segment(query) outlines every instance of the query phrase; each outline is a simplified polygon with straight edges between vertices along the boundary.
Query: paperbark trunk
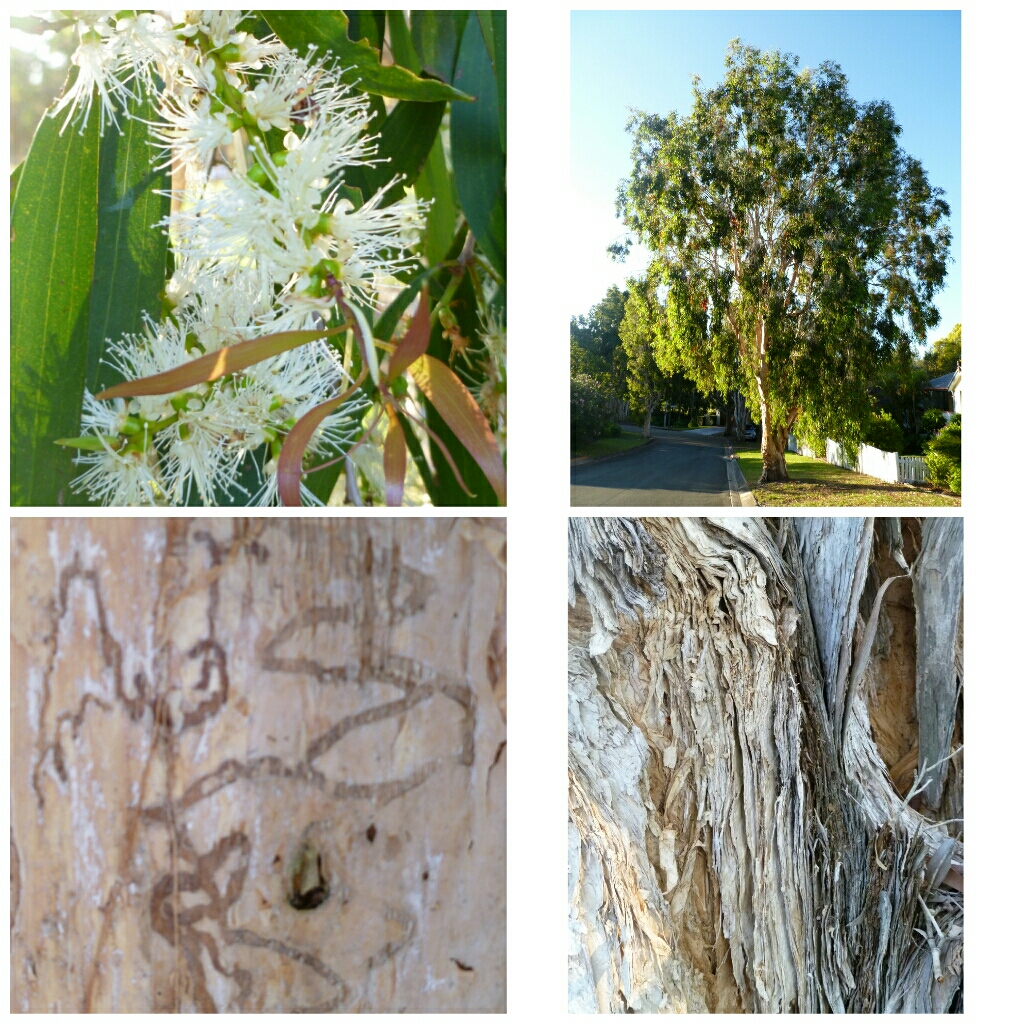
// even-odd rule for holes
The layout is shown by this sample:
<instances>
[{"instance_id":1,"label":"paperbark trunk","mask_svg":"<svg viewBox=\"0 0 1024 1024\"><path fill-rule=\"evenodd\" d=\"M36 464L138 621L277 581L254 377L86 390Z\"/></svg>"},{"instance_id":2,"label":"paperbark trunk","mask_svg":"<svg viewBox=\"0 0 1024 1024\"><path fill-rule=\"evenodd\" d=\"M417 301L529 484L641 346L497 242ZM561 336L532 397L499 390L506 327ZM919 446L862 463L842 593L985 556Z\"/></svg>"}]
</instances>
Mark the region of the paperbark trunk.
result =
<instances>
[{"instance_id":1,"label":"paperbark trunk","mask_svg":"<svg viewBox=\"0 0 1024 1024\"><path fill-rule=\"evenodd\" d=\"M958 519L574 519L569 522L569 1008L576 1011L943 1012L962 1008L963 888L962 761L962 521ZM931 575L938 566L948 586L933 600ZM922 798L940 791L935 811ZM919 757L928 767L913 784Z\"/></svg>"},{"instance_id":2,"label":"paperbark trunk","mask_svg":"<svg viewBox=\"0 0 1024 1024\"><path fill-rule=\"evenodd\" d=\"M23 1011L502 1011L505 1003L505 741L504 520L236 519L16 519L12 525L11 760L11 1010Z\"/></svg>"},{"instance_id":3,"label":"paperbark trunk","mask_svg":"<svg viewBox=\"0 0 1024 1024\"><path fill-rule=\"evenodd\" d=\"M789 479L785 456L788 441L789 429L783 425L770 425L767 403L761 402L762 439L761 446L763 469L758 484L785 481Z\"/></svg>"}]
</instances>

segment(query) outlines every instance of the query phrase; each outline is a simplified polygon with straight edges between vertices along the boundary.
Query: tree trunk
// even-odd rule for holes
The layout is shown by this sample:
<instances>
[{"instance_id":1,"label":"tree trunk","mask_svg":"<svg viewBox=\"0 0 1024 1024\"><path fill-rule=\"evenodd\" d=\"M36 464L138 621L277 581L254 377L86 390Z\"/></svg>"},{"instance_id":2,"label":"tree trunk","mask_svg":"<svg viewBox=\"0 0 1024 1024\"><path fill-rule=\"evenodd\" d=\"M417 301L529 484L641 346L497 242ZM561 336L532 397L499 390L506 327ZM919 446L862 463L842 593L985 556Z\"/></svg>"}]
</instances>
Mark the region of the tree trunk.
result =
<instances>
[{"instance_id":1,"label":"tree trunk","mask_svg":"<svg viewBox=\"0 0 1024 1024\"><path fill-rule=\"evenodd\" d=\"M183 519L15 519L12 526L11 759L11 1010L24 1011L503 1011L505 1004L505 741L504 520L404 519Z\"/></svg>"},{"instance_id":2,"label":"tree trunk","mask_svg":"<svg viewBox=\"0 0 1024 1024\"><path fill-rule=\"evenodd\" d=\"M785 456L789 434L788 428L783 425L770 426L767 405L762 402L761 409L762 437L761 442L761 450L763 462L763 471L757 483L761 484L789 480Z\"/></svg>"},{"instance_id":3,"label":"tree trunk","mask_svg":"<svg viewBox=\"0 0 1024 1024\"><path fill-rule=\"evenodd\" d=\"M645 415L643 431L643 438L651 438L651 422L654 406L648 402L645 406Z\"/></svg>"},{"instance_id":4,"label":"tree trunk","mask_svg":"<svg viewBox=\"0 0 1024 1024\"><path fill-rule=\"evenodd\" d=\"M962 519L627 519L570 519L569 554L569 1009L593 1012L943 1012L962 1009L963 898L962 751Z\"/></svg>"}]
</instances>

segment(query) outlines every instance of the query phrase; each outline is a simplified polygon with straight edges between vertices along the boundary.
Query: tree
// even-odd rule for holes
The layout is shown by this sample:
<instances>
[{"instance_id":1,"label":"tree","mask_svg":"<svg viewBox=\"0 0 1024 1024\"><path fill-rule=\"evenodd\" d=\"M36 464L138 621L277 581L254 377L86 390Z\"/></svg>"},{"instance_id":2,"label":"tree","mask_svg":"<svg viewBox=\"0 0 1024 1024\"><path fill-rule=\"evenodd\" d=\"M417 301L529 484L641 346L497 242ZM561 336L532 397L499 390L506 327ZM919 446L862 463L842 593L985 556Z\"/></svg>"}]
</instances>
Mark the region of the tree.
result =
<instances>
[{"instance_id":1,"label":"tree","mask_svg":"<svg viewBox=\"0 0 1024 1024\"><path fill-rule=\"evenodd\" d=\"M585 1012L942 1012L962 1010L963 933L963 521L959 518L805 518L775 519L569 519L569 1010Z\"/></svg>"},{"instance_id":2,"label":"tree","mask_svg":"<svg viewBox=\"0 0 1024 1024\"><path fill-rule=\"evenodd\" d=\"M763 482L786 479L785 452L789 432L802 411L840 441L854 436L871 407L865 391L877 366L901 344L923 340L927 329L939 321L932 297L945 278L950 232L943 222L950 210L920 164L898 147L899 126L887 102L856 103L848 94L846 79L836 63L799 71L796 57L745 46L735 39L728 50L724 83L703 91L695 82L692 112L686 117L635 112L627 127L633 137L631 177L619 185L618 210L633 233L657 255L667 285L669 326L658 363L681 367L706 390L728 391L735 374L749 401L761 407Z\"/></svg>"},{"instance_id":3,"label":"tree","mask_svg":"<svg viewBox=\"0 0 1024 1024\"><path fill-rule=\"evenodd\" d=\"M20 519L12 528L12 583L20 597L11 617L11 975L11 1009L24 1012L505 1012L505 521L501 519L166 519Z\"/></svg>"},{"instance_id":4,"label":"tree","mask_svg":"<svg viewBox=\"0 0 1024 1024\"><path fill-rule=\"evenodd\" d=\"M664 319L664 311L658 301L653 282L649 278L641 281L630 281L629 293L619 330L622 346L627 358L627 386L631 405L643 418L644 437L649 438L652 412L659 407L667 389L667 383L657 364L655 357L656 340Z\"/></svg>"},{"instance_id":5,"label":"tree","mask_svg":"<svg viewBox=\"0 0 1024 1024\"><path fill-rule=\"evenodd\" d=\"M570 326L570 338L579 345L607 362L612 360L614 351L620 344L618 329L623 317L629 293L612 284L600 302L590 308L589 315L573 316Z\"/></svg>"},{"instance_id":6,"label":"tree","mask_svg":"<svg viewBox=\"0 0 1024 1024\"><path fill-rule=\"evenodd\" d=\"M922 360L923 367L929 373L929 380L942 376L955 370L961 361L961 324L956 324L949 334L942 338L936 340L929 351L924 356Z\"/></svg>"},{"instance_id":7,"label":"tree","mask_svg":"<svg viewBox=\"0 0 1024 1024\"><path fill-rule=\"evenodd\" d=\"M626 358L621 346L619 327L624 313L628 292L612 284L600 302L592 306L588 314L572 317L570 324L571 365L573 375L585 373L600 381L609 395L620 401L626 400L628 393L626 381Z\"/></svg>"}]
</instances>

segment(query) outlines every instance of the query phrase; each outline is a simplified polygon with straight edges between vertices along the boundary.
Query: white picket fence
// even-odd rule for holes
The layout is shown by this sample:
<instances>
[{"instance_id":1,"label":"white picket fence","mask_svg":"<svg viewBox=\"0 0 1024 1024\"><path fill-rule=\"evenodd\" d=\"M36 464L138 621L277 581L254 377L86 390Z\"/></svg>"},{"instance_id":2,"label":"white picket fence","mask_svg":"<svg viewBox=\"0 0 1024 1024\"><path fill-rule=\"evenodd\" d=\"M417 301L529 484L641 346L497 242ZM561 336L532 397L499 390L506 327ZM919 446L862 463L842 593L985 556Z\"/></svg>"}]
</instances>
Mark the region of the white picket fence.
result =
<instances>
[{"instance_id":1,"label":"white picket fence","mask_svg":"<svg viewBox=\"0 0 1024 1024\"><path fill-rule=\"evenodd\" d=\"M859 446L856 462L851 463L841 445L831 439L827 439L825 461L891 483L924 483L927 479L927 468L924 458L919 456L902 456L894 452L887 452L865 444ZM788 448L803 455L814 457L814 452L805 446L799 445L791 434Z\"/></svg>"}]
</instances>

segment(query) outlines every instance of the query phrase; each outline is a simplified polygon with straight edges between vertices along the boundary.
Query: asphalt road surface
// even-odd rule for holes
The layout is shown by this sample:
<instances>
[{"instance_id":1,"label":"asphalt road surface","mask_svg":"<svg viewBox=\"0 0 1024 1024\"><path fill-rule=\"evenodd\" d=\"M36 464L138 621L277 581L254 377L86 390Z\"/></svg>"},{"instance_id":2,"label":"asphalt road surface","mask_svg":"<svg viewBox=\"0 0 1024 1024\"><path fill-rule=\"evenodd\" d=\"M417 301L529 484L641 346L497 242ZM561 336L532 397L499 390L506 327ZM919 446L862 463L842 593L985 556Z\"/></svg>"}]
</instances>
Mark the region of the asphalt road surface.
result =
<instances>
[{"instance_id":1,"label":"asphalt road surface","mask_svg":"<svg viewBox=\"0 0 1024 1024\"><path fill-rule=\"evenodd\" d=\"M722 428L712 427L683 432L652 428L653 443L635 449L609 460L571 466L571 506L728 506L732 505L727 470L727 450Z\"/></svg>"}]
</instances>

